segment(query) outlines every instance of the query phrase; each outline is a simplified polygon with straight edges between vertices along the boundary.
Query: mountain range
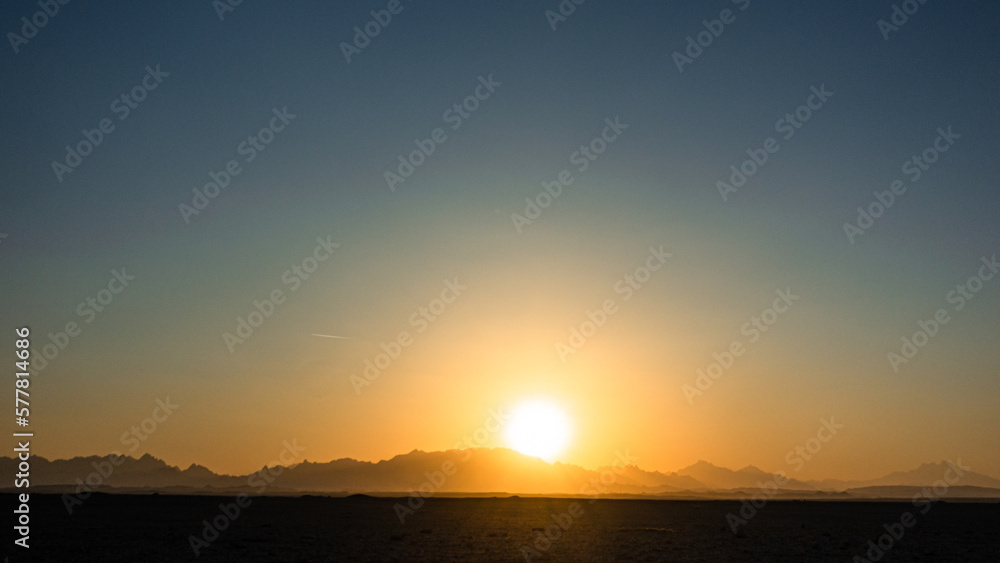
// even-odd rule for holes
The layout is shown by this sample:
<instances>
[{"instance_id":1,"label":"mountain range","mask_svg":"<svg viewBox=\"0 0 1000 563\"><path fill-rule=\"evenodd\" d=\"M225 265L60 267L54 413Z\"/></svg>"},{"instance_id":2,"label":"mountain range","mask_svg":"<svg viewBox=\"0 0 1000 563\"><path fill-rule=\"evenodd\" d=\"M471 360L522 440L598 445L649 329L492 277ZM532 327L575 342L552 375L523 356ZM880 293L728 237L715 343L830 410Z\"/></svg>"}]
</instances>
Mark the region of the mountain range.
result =
<instances>
[{"instance_id":1,"label":"mountain range","mask_svg":"<svg viewBox=\"0 0 1000 563\"><path fill-rule=\"evenodd\" d=\"M776 476L751 465L735 471L701 461L674 472L647 471L629 463L624 455L612 466L589 470L575 465L548 462L504 448L476 449L427 452L417 450L375 463L346 458L321 463L305 461L287 466L266 466L248 475L221 475L195 463L183 470L148 454L138 458L98 456L51 460L36 456L31 457L31 490L37 492L79 493L92 490L127 493L228 494L243 492L254 494L291 495L310 494L343 495L353 494L406 495L416 491L439 495L531 495L632 496L680 498L742 498L762 490L780 498L835 499L868 498L911 498L916 494L954 498L1000 499L1000 480L961 467L961 462L926 463L915 469L891 473L878 479L850 481L832 480L798 480L788 473ZM9 475L17 473L17 459L0 456L0 470Z\"/></svg>"}]
</instances>

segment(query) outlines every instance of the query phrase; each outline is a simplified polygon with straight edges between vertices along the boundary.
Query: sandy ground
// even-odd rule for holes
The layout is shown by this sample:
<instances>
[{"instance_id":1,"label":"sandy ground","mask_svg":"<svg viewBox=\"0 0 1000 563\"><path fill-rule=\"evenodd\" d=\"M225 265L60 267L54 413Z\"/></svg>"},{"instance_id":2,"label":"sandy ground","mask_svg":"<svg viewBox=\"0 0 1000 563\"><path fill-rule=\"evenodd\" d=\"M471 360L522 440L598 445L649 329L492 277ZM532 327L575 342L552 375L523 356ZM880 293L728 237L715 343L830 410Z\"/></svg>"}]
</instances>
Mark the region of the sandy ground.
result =
<instances>
[{"instance_id":1,"label":"sandy ground","mask_svg":"<svg viewBox=\"0 0 1000 563\"><path fill-rule=\"evenodd\" d=\"M532 546L534 561L852 561L855 555L865 557L871 545L908 511L915 519L878 561L1000 561L1000 503L936 503L924 514L910 503L769 501L735 536L725 517L741 508L737 501L677 501L537 499L528 498L430 499L401 524L393 505L406 499L366 498L255 498L231 521L221 515L219 503L233 503L234 497L206 497L103 495L91 497L70 516L58 496L32 494L30 550L6 548L11 561L54 561L147 562L196 560L188 536L202 536L204 519L227 524L210 546L202 548L198 561L524 561L523 546ZM14 497L4 494L6 506L14 507ZM554 527L553 513L566 530ZM556 540L540 539L547 530Z\"/></svg>"}]
</instances>

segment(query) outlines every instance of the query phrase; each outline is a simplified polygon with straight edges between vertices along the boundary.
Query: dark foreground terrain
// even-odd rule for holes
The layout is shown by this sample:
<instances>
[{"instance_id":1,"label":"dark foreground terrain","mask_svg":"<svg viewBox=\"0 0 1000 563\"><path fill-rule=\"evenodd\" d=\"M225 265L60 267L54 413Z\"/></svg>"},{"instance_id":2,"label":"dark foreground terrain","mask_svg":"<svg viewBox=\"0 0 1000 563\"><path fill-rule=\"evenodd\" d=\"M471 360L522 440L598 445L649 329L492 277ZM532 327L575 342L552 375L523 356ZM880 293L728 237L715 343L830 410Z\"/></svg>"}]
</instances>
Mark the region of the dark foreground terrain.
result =
<instances>
[{"instance_id":1,"label":"dark foreground terrain","mask_svg":"<svg viewBox=\"0 0 1000 563\"><path fill-rule=\"evenodd\" d=\"M196 560L200 561L522 561L528 545L535 561L862 561L870 555L880 561L1000 561L1000 503L940 503L918 506L909 503L768 501L735 535L727 522L727 513L737 513L742 505L732 501L674 501L508 498L449 499L433 497L401 523L393 506L407 499L355 497L255 498L230 522L218 505L234 503L234 497L95 495L69 515L58 495L31 495L31 550L5 548L10 561L55 561L146 562L195 560L188 536L204 537L204 519L225 527ZM7 521L13 521L14 496L3 494ZM881 543L888 548L882 556L872 546L884 534ZM912 515L911 528L899 524L906 512ZM893 540L885 526L902 536ZM542 539L545 530L556 540Z\"/></svg>"}]
</instances>

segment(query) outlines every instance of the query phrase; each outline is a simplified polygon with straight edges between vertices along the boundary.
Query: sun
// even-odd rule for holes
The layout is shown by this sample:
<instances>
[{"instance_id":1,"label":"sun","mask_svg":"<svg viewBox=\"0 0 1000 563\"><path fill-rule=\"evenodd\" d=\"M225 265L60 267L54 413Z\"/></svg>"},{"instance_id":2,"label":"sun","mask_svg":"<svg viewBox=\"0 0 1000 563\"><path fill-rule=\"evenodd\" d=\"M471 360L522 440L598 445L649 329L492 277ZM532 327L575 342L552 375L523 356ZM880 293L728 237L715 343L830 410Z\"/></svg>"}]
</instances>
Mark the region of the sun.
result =
<instances>
[{"instance_id":1,"label":"sun","mask_svg":"<svg viewBox=\"0 0 1000 563\"><path fill-rule=\"evenodd\" d=\"M570 421L562 411L550 402L538 400L521 403L514 410L505 426L505 438L509 447L523 454L538 457L550 462L555 461L568 445L571 435Z\"/></svg>"}]
</instances>

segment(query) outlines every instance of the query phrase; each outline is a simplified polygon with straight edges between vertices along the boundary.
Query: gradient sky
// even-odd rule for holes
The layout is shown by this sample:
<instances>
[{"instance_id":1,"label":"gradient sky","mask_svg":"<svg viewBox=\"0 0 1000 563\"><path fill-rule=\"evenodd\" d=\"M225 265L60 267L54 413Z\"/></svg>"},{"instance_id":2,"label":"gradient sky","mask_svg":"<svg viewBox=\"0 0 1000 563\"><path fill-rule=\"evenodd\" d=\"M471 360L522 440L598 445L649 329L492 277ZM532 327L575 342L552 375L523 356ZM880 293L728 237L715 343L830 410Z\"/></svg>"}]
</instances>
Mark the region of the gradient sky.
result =
<instances>
[{"instance_id":1,"label":"gradient sky","mask_svg":"<svg viewBox=\"0 0 1000 563\"><path fill-rule=\"evenodd\" d=\"M490 410L545 396L572 418L575 440L560 460L589 467L607 465L627 449L642 468L671 471L703 458L721 466L789 470L785 454L807 441L830 416L845 427L794 477L867 478L933 461L957 459L979 472L1000 476L999 276L959 310L946 297L977 272L982 258L1000 253L998 95L1000 5L928 1L886 40L876 23L894 11L889 1L844 4L585 2L553 30L543 13L558 2L404 2L385 28L348 63L340 47L388 3L244 2L220 20L211 4L69 3L25 44L0 48L3 165L0 169L0 276L4 366L13 363L14 326L30 325L36 357L53 334L75 321L82 331L31 380L35 453L48 457L147 452L184 467L194 461L221 472L246 473L276 459L284 440L298 439L308 460L385 459L414 449L445 450L482 425ZM405 182L390 192L383 174L440 126L448 137ZM842 227L899 178L908 190L852 245ZM738 192L723 200L715 184L773 136L780 146ZM185 223L178 208L232 159L242 170L205 209ZM277 288L287 300L231 354L223 336ZM106 117L115 129L60 183L51 166ZM349 380L405 329L414 340L359 396ZM736 339L747 352L692 403L682 390ZM575 180L520 234L511 218L566 168ZM951 320L895 373L887 357L941 308ZM618 309L577 352L561 359L556 346L609 298ZM728 8L736 18L680 73L672 56ZM801 298L752 344L740 329L787 288ZM582 173L569 159L616 117L629 127ZM133 452L119 438L167 397L180 406ZM949 127L960 136L916 182L901 167ZM295 117L251 163L237 149L284 107ZM774 127L822 86L834 94L787 141ZM157 65L168 74L124 120L110 106ZM317 236L342 245L293 291L282 275L314 253ZM409 319L456 278L468 288L421 332ZM673 255L626 301L615 285L646 262L651 245ZM500 84L456 130L443 114L491 75ZM136 279L93 317L78 310L122 269ZM16 34L37 3L4 1L0 29ZM505 445L498 433L484 445Z\"/></svg>"}]
</instances>

